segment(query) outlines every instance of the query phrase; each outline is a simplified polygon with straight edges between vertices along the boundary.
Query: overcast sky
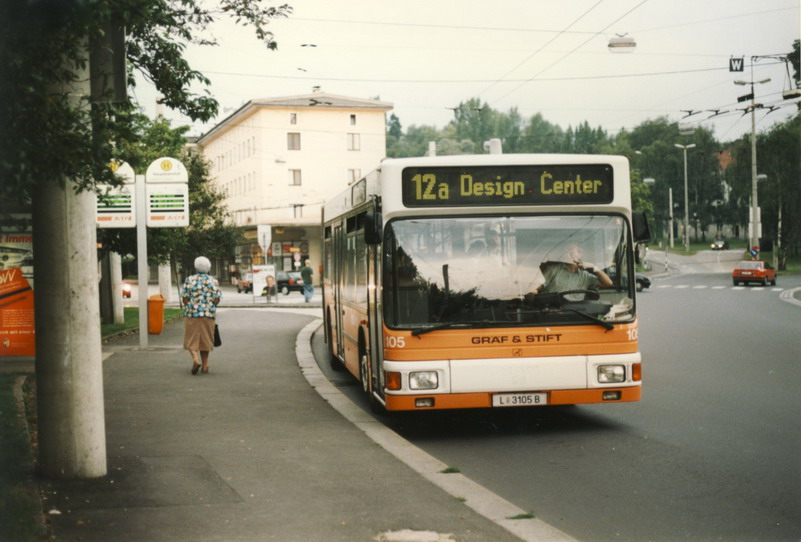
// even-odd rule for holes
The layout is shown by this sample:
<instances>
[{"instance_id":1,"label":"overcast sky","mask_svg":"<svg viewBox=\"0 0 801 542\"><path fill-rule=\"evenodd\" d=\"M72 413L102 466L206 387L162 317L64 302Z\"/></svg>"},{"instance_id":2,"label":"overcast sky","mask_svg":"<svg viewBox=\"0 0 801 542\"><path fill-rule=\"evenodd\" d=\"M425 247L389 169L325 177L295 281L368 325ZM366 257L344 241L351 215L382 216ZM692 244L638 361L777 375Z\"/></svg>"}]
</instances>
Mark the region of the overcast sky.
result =
<instances>
[{"instance_id":1,"label":"overcast sky","mask_svg":"<svg viewBox=\"0 0 801 542\"><path fill-rule=\"evenodd\" d=\"M756 111L759 132L792 115L797 109L781 95L792 86L784 61L753 56L788 55L801 27L799 0L499 0L480 2L473 0L285 0L295 9L292 17L269 24L278 43L278 51L267 51L250 29L226 23L212 29L221 46L188 49L190 64L212 80L211 92L220 104L220 116L210 124L193 126L192 135L202 134L248 100L310 93L315 85L330 93L391 102L404 128L414 125L446 126L458 104L475 97L504 113L515 106L524 118L540 113L548 121L566 128L586 121L613 134L624 128L631 129L645 120L665 116L672 121L700 124L712 129L719 140L730 141L751 130L750 119L736 99L750 90L734 84L734 80L757 81L770 77L772 82L756 85L756 102L781 107ZM618 34L635 38L637 46L632 54L610 54L607 42ZM153 114L155 95L145 84L135 92L148 114ZM744 73L729 73L730 57L745 57ZM190 123L173 112L165 113L177 123Z\"/></svg>"}]
</instances>

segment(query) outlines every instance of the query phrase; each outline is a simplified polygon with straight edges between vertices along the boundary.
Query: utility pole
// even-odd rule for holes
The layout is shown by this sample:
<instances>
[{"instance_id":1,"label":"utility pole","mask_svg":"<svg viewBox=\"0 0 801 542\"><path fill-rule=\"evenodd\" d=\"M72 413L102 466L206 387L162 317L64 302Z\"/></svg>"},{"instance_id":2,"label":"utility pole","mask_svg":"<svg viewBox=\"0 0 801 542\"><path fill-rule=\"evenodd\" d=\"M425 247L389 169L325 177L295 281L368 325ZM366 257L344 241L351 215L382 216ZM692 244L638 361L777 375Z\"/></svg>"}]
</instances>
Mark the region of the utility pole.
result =
<instances>
[{"instance_id":1,"label":"utility pole","mask_svg":"<svg viewBox=\"0 0 801 542\"><path fill-rule=\"evenodd\" d=\"M687 155L687 150L695 147L695 144L684 145L678 144L674 144L674 146L683 150L684 162L684 238L685 252L689 253L689 234L688 189L688 178Z\"/></svg>"},{"instance_id":2,"label":"utility pole","mask_svg":"<svg viewBox=\"0 0 801 542\"><path fill-rule=\"evenodd\" d=\"M759 246L759 240L761 236L761 223L760 210L758 204L757 154L756 129L755 110L762 105L755 103L754 85L767 83L771 81L769 77L758 81L753 81L753 62L757 57L752 57L752 79L749 81L744 81L738 80L734 82L737 86L750 85L750 94L738 98L738 101L750 98L751 103L750 107L751 115L751 173L752 187L751 204L749 216L749 249Z\"/></svg>"}]
</instances>

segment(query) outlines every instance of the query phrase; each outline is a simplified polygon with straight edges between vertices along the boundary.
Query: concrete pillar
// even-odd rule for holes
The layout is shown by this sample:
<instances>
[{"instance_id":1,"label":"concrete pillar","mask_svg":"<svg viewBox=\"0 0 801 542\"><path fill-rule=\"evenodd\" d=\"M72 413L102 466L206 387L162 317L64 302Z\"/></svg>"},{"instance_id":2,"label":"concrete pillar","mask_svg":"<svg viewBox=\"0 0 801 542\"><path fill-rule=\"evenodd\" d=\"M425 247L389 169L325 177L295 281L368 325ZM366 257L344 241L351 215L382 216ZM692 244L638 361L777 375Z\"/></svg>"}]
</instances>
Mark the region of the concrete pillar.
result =
<instances>
[{"instance_id":1,"label":"concrete pillar","mask_svg":"<svg viewBox=\"0 0 801 542\"><path fill-rule=\"evenodd\" d=\"M96 236L96 198L93 192L87 191L77 194L70 179L65 180L65 186L53 179L43 179L33 193L33 231L35 283L36 369L39 450L38 464L41 475L58 478L93 478L107 474ZM58 89L59 94L69 96L75 108L88 107L89 74L88 65L78 71L74 85Z\"/></svg>"},{"instance_id":2,"label":"concrete pillar","mask_svg":"<svg viewBox=\"0 0 801 542\"><path fill-rule=\"evenodd\" d=\"M55 182L45 182L36 190L33 204L35 276L36 369L40 471L43 475L58 478L90 478L106 475L106 461L105 428L95 222L96 199L92 192L76 194L71 186L61 187Z\"/></svg>"},{"instance_id":3,"label":"concrete pillar","mask_svg":"<svg viewBox=\"0 0 801 542\"><path fill-rule=\"evenodd\" d=\"M163 263L158 266L159 293L165 298L165 303L171 302L171 268L170 263Z\"/></svg>"},{"instance_id":4,"label":"concrete pillar","mask_svg":"<svg viewBox=\"0 0 801 542\"><path fill-rule=\"evenodd\" d=\"M112 290L114 293L113 305L114 315L114 323L124 323L124 306L122 292L122 279L121 256L120 254L113 252L110 255Z\"/></svg>"}]
</instances>

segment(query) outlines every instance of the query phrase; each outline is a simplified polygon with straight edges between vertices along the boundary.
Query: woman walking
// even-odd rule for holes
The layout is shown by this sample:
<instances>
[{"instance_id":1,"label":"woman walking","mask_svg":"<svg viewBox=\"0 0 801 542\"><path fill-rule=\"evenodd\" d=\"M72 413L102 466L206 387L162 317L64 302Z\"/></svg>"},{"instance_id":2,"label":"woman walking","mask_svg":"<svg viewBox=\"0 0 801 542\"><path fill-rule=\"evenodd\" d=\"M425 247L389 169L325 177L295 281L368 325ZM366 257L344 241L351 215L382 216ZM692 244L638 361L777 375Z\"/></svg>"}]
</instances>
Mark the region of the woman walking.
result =
<instances>
[{"instance_id":1,"label":"woman walking","mask_svg":"<svg viewBox=\"0 0 801 542\"><path fill-rule=\"evenodd\" d=\"M183 305L184 327L184 349L189 350L193 361L191 372L195 376L199 371L203 374L208 374L208 366L209 354L213 349L216 307L219 303L222 297L217 279L208 274L212 265L207 257L199 256L193 261L196 273L187 277L184 283L181 294Z\"/></svg>"}]
</instances>

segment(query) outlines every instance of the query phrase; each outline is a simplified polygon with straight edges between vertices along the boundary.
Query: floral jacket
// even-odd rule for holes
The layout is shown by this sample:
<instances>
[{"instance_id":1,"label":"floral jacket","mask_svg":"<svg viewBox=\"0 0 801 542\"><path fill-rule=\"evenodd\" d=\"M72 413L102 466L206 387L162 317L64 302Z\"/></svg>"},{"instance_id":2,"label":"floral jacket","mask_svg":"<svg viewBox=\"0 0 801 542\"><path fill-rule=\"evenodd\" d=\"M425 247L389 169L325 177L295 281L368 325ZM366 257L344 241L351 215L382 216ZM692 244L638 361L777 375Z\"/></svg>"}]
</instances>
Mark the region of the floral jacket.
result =
<instances>
[{"instance_id":1,"label":"floral jacket","mask_svg":"<svg viewBox=\"0 0 801 542\"><path fill-rule=\"evenodd\" d=\"M182 300L184 305L183 312L184 317L197 318L215 318L216 306L221 301L222 296L217 279L207 274L200 273L192 275L186 278L181 294Z\"/></svg>"}]
</instances>

